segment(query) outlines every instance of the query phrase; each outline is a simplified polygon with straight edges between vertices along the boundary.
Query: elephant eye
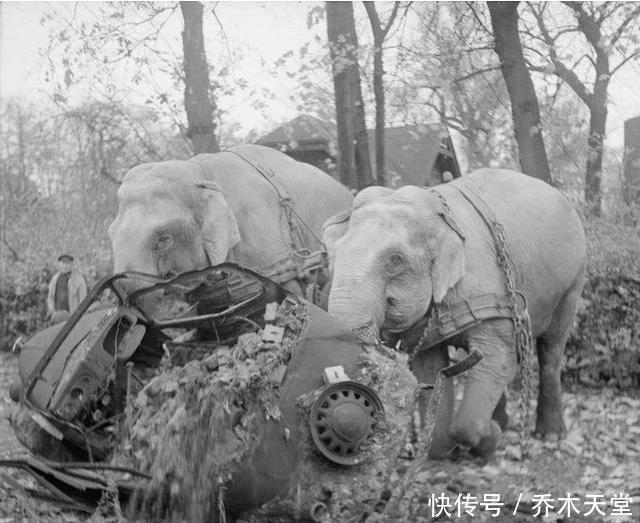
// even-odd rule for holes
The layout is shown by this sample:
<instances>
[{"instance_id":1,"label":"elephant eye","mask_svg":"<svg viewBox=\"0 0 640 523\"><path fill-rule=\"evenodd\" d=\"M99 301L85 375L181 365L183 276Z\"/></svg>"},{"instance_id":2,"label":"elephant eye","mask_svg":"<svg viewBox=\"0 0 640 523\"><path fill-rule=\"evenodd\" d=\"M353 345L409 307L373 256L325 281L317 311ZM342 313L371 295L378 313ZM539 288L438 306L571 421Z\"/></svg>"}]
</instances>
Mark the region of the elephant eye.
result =
<instances>
[{"instance_id":1,"label":"elephant eye","mask_svg":"<svg viewBox=\"0 0 640 523\"><path fill-rule=\"evenodd\" d=\"M173 244L173 239L170 235L166 234L161 234L156 240L154 246L154 250L155 250L161 253L167 252L171 248Z\"/></svg>"},{"instance_id":2,"label":"elephant eye","mask_svg":"<svg viewBox=\"0 0 640 523\"><path fill-rule=\"evenodd\" d=\"M392 273L396 273L404 267L406 261L405 258L402 254L398 253L393 253L389 258L388 262L386 267L388 271Z\"/></svg>"}]
</instances>

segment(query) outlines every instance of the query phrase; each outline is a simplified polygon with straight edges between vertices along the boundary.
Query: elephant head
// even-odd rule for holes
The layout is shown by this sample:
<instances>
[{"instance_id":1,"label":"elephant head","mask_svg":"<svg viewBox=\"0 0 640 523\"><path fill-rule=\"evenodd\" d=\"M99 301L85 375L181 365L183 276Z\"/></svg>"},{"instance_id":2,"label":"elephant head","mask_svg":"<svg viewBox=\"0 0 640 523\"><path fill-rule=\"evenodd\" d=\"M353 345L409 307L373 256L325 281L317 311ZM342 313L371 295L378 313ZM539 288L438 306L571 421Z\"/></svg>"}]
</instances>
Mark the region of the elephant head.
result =
<instances>
[{"instance_id":1,"label":"elephant head","mask_svg":"<svg viewBox=\"0 0 640 523\"><path fill-rule=\"evenodd\" d=\"M412 186L405 186L393 192L388 190L364 190L355 198L350 220L325 227L325 237L330 257L333 261L333 280L328 309L330 313L342 319L351 327L357 327L372 321L376 330L383 328L398 332L407 329L424 315L432 302L440 303L448 292L465 274L464 237L461 229L446 212L440 199L432 191Z\"/></svg>"},{"instance_id":2,"label":"elephant head","mask_svg":"<svg viewBox=\"0 0 640 523\"><path fill-rule=\"evenodd\" d=\"M118 192L119 210L108 230L112 245L114 260L114 272L133 270L168 277L181 272L224 262L233 248L240 240L236 219L224 194L216 183L210 180L199 165L191 162L171 161L166 162L143 164L134 168L128 172Z\"/></svg>"}]
</instances>

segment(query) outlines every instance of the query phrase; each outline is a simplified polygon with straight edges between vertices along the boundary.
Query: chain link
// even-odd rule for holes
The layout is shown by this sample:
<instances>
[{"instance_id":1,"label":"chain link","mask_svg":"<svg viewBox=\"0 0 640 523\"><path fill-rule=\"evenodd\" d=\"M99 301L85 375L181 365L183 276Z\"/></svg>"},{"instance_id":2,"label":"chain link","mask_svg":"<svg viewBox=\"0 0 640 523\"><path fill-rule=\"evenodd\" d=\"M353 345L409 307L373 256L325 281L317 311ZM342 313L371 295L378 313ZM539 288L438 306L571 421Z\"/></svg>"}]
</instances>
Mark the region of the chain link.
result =
<instances>
[{"instance_id":1,"label":"chain link","mask_svg":"<svg viewBox=\"0 0 640 523\"><path fill-rule=\"evenodd\" d=\"M435 189L431 189L431 192L437 196L441 203L443 207L443 210L448 216L453 217L452 212L447 200L446 199L442 193Z\"/></svg>"},{"instance_id":2,"label":"chain link","mask_svg":"<svg viewBox=\"0 0 640 523\"><path fill-rule=\"evenodd\" d=\"M522 394L518 397L519 409L521 414L520 433L520 442L523 455L527 453L529 440L528 436L533 423L531 406L535 389L535 377L533 356L534 344L527 305L526 296L515 289L514 274L511 262L512 258L508 251L502 224L491 220L490 225L494 231L498 263L504 273L508 298L513 311L514 337L522 387ZM518 295L521 299L522 307L518 302Z\"/></svg>"}]
</instances>

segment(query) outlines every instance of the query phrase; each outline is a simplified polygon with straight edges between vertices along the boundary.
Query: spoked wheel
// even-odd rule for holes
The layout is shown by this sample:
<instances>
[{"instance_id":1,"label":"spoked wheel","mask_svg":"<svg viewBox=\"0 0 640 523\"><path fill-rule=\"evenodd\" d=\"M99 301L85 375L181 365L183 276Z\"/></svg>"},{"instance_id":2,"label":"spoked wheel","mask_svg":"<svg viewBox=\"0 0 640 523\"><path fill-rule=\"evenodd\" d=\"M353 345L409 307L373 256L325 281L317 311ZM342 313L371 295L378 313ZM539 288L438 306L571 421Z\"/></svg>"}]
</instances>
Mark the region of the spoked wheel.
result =
<instances>
[{"instance_id":1,"label":"spoked wheel","mask_svg":"<svg viewBox=\"0 0 640 523\"><path fill-rule=\"evenodd\" d=\"M354 465L360 463L364 457L360 453L360 447L372 433L378 418L383 409L382 403L373 390L361 384L351 381L344 381L327 386L312 406L310 416L310 428L313 440L320 452L332 462L344 465Z\"/></svg>"}]
</instances>

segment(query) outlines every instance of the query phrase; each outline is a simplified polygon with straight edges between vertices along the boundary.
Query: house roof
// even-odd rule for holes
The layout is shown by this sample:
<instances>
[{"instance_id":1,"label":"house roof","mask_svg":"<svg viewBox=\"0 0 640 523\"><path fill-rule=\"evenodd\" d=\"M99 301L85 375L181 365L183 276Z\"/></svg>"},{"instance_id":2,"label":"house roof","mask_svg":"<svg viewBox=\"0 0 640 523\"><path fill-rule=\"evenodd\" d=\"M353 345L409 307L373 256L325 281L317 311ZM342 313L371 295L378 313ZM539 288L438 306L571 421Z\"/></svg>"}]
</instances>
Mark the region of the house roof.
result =
<instances>
[{"instance_id":1,"label":"house roof","mask_svg":"<svg viewBox=\"0 0 640 523\"><path fill-rule=\"evenodd\" d=\"M284 124L278 127L266 135L257 140L257 143L263 145L285 145L294 150L297 144L303 144L316 143L327 146L332 143L336 144L337 138L337 134L335 125L307 114L303 114Z\"/></svg>"},{"instance_id":2,"label":"house roof","mask_svg":"<svg viewBox=\"0 0 640 523\"><path fill-rule=\"evenodd\" d=\"M437 158L442 138L442 130L439 126L412 125L399 127L390 127L385 129L385 157L387 180L393 185L433 185L441 180L430 180L431 172ZM310 115L303 114L284 124L257 140L258 144L276 147L284 151L291 150L323 150L332 157L336 156L337 133L335 124L320 119ZM368 130L368 137L372 171L375 172L375 130Z\"/></svg>"}]
</instances>

